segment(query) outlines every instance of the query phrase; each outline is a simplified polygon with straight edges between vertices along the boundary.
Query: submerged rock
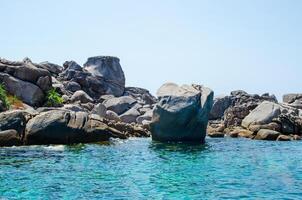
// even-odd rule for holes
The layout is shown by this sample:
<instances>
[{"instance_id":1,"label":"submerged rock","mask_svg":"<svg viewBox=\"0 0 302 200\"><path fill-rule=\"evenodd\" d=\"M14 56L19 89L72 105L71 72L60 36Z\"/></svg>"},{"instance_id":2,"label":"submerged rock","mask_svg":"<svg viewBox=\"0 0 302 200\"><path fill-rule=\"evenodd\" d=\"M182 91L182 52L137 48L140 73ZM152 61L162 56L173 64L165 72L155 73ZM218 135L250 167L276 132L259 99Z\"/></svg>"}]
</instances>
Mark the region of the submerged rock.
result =
<instances>
[{"instance_id":1,"label":"submerged rock","mask_svg":"<svg viewBox=\"0 0 302 200\"><path fill-rule=\"evenodd\" d=\"M187 85L179 86L173 83L166 83L158 90L157 94L159 101L154 108L152 120L150 126L153 140L164 141L185 141L204 142L208 120L208 116L213 104L213 92L208 88L197 85Z\"/></svg>"}]
</instances>

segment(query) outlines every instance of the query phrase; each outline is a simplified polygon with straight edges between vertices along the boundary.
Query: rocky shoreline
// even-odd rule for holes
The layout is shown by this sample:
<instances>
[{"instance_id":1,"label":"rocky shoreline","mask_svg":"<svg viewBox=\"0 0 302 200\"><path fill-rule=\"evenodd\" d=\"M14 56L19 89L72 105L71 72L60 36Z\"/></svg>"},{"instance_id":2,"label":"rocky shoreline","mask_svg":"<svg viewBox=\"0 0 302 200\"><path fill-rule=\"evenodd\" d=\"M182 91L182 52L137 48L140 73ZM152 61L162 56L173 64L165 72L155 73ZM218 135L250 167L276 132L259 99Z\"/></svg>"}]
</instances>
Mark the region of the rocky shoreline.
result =
<instances>
[{"instance_id":1,"label":"rocky shoreline","mask_svg":"<svg viewBox=\"0 0 302 200\"><path fill-rule=\"evenodd\" d=\"M211 137L222 137L226 136L235 137L241 137L262 140L276 140L280 141L301 140L302 130L302 94L287 94L283 96L283 102L279 103L274 95L265 94L261 95L255 95L249 94L244 91L234 91L229 95L216 98L214 102L210 117L208 129L208 135Z\"/></svg>"},{"instance_id":2,"label":"rocky shoreline","mask_svg":"<svg viewBox=\"0 0 302 200\"><path fill-rule=\"evenodd\" d=\"M213 91L201 85L181 86L171 83L164 84L159 90L156 98L146 89L135 87L125 87L125 76L118 58L107 56L90 57L82 67L74 61L66 61L62 66L48 62L36 63L27 58L22 61L11 61L0 58L0 81L2 89L0 93L0 146L9 146L43 144L58 144L91 143L106 141L111 138L148 137L161 141L194 141L203 142L206 134L211 137L242 137L254 139L286 141L291 140L300 140L302 133L302 94L292 94L284 95L283 103L278 103L276 97L268 94L258 95L249 94L243 91L233 91L230 95L213 98Z\"/></svg>"}]
</instances>

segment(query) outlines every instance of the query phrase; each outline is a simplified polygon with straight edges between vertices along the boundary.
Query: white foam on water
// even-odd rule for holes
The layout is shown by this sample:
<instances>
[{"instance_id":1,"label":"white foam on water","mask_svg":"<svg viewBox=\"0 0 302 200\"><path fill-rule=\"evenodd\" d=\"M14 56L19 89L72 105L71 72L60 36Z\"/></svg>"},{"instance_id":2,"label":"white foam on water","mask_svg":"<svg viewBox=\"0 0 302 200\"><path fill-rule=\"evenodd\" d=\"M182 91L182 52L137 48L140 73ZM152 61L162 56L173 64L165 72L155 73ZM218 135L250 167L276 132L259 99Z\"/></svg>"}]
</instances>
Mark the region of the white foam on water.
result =
<instances>
[{"instance_id":1,"label":"white foam on water","mask_svg":"<svg viewBox=\"0 0 302 200\"><path fill-rule=\"evenodd\" d=\"M49 145L51 146L47 146L43 147L44 149L52 151L64 151L65 147L65 145Z\"/></svg>"}]
</instances>

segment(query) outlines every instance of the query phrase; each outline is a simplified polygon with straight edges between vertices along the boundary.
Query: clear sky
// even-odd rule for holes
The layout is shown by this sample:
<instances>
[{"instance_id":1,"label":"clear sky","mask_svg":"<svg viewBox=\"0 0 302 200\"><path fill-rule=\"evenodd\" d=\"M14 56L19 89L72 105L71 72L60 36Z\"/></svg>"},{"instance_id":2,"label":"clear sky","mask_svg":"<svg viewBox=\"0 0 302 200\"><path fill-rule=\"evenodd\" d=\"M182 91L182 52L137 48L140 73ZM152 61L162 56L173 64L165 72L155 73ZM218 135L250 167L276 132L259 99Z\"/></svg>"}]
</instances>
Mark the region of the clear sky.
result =
<instances>
[{"instance_id":1,"label":"clear sky","mask_svg":"<svg viewBox=\"0 0 302 200\"><path fill-rule=\"evenodd\" d=\"M283 93L294 92L302 92L302 1L298 0L168 0L85 0L80 1L72 0L51 0L47 1L33 0L0 0L0 57L15 60L21 60L25 57L30 57L34 62L48 61L60 64L67 60L74 60L82 65L89 56L110 55L119 57L126 76L126 85L143 87L149 89L153 94L166 80L181 84L186 83L196 83L203 84L212 88L216 94L228 94L231 90L242 89L252 93L261 93L268 92L273 93L280 97Z\"/></svg>"}]
</instances>

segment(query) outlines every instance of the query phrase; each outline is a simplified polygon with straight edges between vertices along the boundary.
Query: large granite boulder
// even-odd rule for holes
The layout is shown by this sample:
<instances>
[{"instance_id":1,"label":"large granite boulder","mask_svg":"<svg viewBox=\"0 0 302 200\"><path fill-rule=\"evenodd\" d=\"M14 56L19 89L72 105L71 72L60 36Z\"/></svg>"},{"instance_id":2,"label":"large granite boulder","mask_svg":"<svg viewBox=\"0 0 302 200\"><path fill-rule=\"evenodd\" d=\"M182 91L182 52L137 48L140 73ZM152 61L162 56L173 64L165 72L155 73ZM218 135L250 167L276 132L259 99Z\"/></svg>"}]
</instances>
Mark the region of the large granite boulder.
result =
<instances>
[{"instance_id":1,"label":"large granite boulder","mask_svg":"<svg viewBox=\"0 0 302 200\"><path fill-rule=\"evenodd\" d=\"M213 102L213 91L205 87L197 85L187 85L179 86L173 83L166 83L158 90L157 94L159 101L154 108L152 120L150 126L153 140L162 141L185 141L204 142L208 120L208 116L212 108Z\"/></svg>"},{"instance_id":2,"label":"large granite boulder","mask_svg":"<svg viewBox=\"0 0 302 200\"><path fill-rule=\"evenodd\" d=\"M260 125L269 124L273 119L278 117L279 116L281 112L280 107L278 104L271 102L265 101L260 104L245 117L242 122L242 126L246 128L247 128L251 125Z\"/></svg>"},{"instance_id":3,"label":"large granite boulder","mask_svg":"<svg viewBox=\"0 0 302 200\"><path fill-rule=\"evenodd\" d=\"M35 106L41 105L44 99L44 94L42 90L36 85L35 84L18 79L5 73L0 73L0 82L2 82L9 93L14 95L21 99L24 102L30 105Z\"/></svg>"},{"instance_id":4,"label":"large granite boulder","mask_svg":"<svg viewBox=\"0 0 302 200\"><path fill-rule=\"evenodd\" d=\"M274 95L270 95L266 93L260 96L261 95L253 94L248 94L247 92L240 90L235 91L231 92L232 104L230 107L225 110L224 115L224 123L226 127L235 126L240 126L244 118L261 103L264 101L267 101L277 103L277 99Z\"/></svg>"},{"instance_id":5,"label":"large granite boulder","mask_svg":"<svg viewBox=\"0 0 302 200\"><path fill-rule=\"evenodd\" d=\"M93 75L93 76L102 78L104 81L104 85L102 86L106 89L106 94L112 94L115 96L120 96L124 93L125 85L125 77L118 58L109 56L99 56L95 57L90 57L84 65L84 69Z\"/></svg>"},{"instance_id":6,"label":"large granite boulder","mask_svg":"<svg viewBox=\"0 0 302 200\"><path fill-rule=\"evenodd\" d=\"M52 81L51 74L48 70L43 68L43 66L39 64L33 63L30 59L26 58L22 61L10 61L0 58L0 83L4 84L9 93L16 96L26 103L32 106L38 106L42 104L44 100L44 96L51 87L52 85Z\"/></svg>"},{"instance_id":7,"label":"large granite boulder","mask_svg":"<svg viewBox=\"0 0 302 200\"><path fill-rule=\"evenodd\" d=\"M13 129L17 131L18 133L22 135L23 134L25 129L26 123L31 114L25 111L21 110L8 110L10 111L2 112L0 114L0 131L3 131Z\"/></svg>"},{"instance_id":8,"label":"large granite boulder","mask_svg":"<svg viewBox=\"0 0 302 200\"><path fill-rule=\"evenodd\" d=\"M96 142L105 141L112 137L116 137L124 139L125 135L118 131L109 127L104 123L98 119L94 118L86 113L84 112L74 112L63 110L57 109L59 110L52 110L45 112L41 113L33 118L29 120L26 126L25 137L25 144L66 144L79 143Z\"/></svg>"},{"instance_id":9,"label":"large granite boulder","mask_svg":"<svg viewBox=\"0 0 302 200\"><path fill-rule=\"evenodd\" d=\"M103 102L104 106L109 110L113 111L119 115L130 109L136 102L137 101L133 98L129 96L123 96L121 97L117 97L108 99Z\"/></svg>"}]
</instances>

